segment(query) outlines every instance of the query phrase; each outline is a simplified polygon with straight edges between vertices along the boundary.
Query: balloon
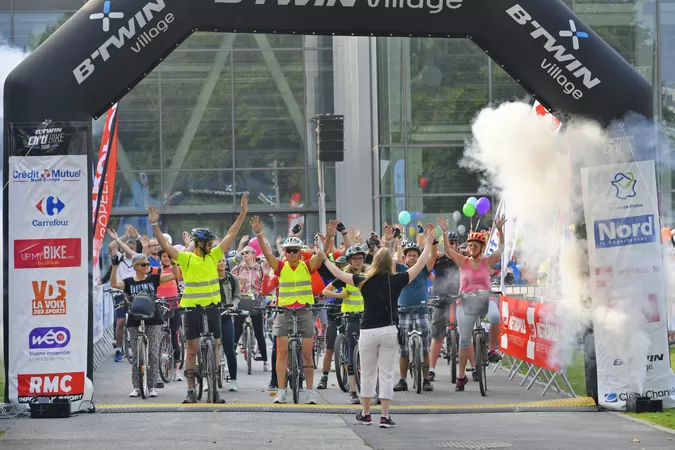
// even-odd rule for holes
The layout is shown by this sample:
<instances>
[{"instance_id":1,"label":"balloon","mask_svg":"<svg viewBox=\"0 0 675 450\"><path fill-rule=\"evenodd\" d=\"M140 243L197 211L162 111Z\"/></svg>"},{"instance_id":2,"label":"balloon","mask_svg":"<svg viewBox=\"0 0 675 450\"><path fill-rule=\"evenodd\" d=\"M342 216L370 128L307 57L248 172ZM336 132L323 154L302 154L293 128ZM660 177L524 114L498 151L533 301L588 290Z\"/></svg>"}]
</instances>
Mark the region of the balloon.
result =
<instances>
[{"instance_id":1,"label":"balloon","mask_svg":"<svg viewBox=\"0 0 675 450\"><path fill-rule=\"evenodd\" d=\"M467 204L471 204L475 206L477 205L478 201L475 197L469 197L467 200Z\"/></svg>"},{"instance_id":2,"label":"balloon","mask_svg":"<svg viewBox=\"0 0 675 450\"><path fill-rule=\"evenodd\" d=\"M427 178L423 176L420 176L418 182L420 187L422 188L426 188L428 186L428 182L429 183Z\"/></svg>"},{"instance_id":3,"label":"balloon","mask_svg":"<svg viewBox=\"0 0 675 450\"><path fill-rule=\"evenodd\" d=\"M470 203L466 203L463 207L463 211L465 216L469 218L473 217L476 211L476 206Z\"/></svg>"},{"instance_id":4,"label":"balloon","mask_svg":"<svg viewBox=\"0 0 675 450\"><path fill-rule=\"evenodd\" d=\"M256 252L256 255L259 256L263 253L262 252L259 245L257 237L252 239L250 239L248 243L248 246L252 247Z\"/></svg>"},{"instance_id":5,"label":"balloon","mask_svg":"<svg viewBox=\"0 0 675 450\"><path fill-rule=\"evenodd\" d=\"M416 212L415 215L415 220L418 221L423 221L424 219L424 214L421 212Z\"/></svg>"},{"instance_id":6,"label":"balloon","mask_svg":"<svg viewBox=\"0 0 675 450\"><path fill-rule=\"evenodd\" d=\"M458 234L463 236L466 232L466 228L465 225L459 225L457 228L457 230Z\"/></svg>"},{"instance_id":7,"label":"balloon","mask_svg":"<svg viewBox=\"0 0 675 450\"><path fill-rule=\"evenodd\" d=\"M399 223L403 225L407 225L411 220L411 215L407 210L406 212L405 210L400 212L398 217L399 221Z\"/></svg>"},{"instance_id":8,"label":"balloon","mask_svg":"<svg viewBox=\"0 0 675 450\"><path fill-rule=\"evenodd\" d=\"M459 212L461 211L456 211L452 213L452 216L455 221L456 222L460 221L462 216L463 215Z\"/></svg>"},{"instance_id":9,"label":"balloon","mask_svg":"<svg viewBox=\"0 0 675 450\"><path fill-rule=\"evenodd\" d=\"M408 231L409 235L409 236L413 237L415 236L417 231L415 227L410 227Z\"/></svg>"},{"instance_id":10,"label":"balloon","mask_svg":"<svg viewBox=\"0 0 675 450\"><path fill-rule=\"evenodd\" d=\"M490 207L490 200L484 197L481 197L478 201L476 205L476 210L479 216L483 216L484 215L489 211Z\"/></svg>"},{"instance_id":11,"label":"balloon","mask_svg":"<svg viewBox=\"0 0 675 450\"><path fill-rule=\"evenodd\" d=\"M435 228L436 236L437 240L438 239L443 235L443 232L440 226L437 225Z\"/></svg>"}]
</instances>

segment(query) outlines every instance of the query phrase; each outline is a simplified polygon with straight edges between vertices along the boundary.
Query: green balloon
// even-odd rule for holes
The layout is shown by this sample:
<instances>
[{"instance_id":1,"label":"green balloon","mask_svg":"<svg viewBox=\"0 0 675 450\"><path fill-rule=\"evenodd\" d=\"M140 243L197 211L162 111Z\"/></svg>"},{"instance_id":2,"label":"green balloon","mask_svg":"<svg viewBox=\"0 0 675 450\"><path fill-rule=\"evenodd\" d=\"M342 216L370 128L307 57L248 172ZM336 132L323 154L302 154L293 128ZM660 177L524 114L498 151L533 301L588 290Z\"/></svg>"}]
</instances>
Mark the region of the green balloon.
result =
<instances>
[{"instance_id":1,"label":"green balloon","mask_svg":"<svg viewBox=\"0 0 675 450\"><path fill-rule=\"evenodd\" d=\"M437 239L441 239L440 238L443 234L443 232L440 226L437 225L435 228L436 236Z\"/></svg>"},{"instance_id":2,"label":"green balloon","mask_svg":"<svg viewBox=\"0 0 675 450\"><path fill-rule=\"evenodd\" d=\"M463 212L466 217L473 217L476 212L476 206L470 203L466 203L463 207Z\"/></svg>"}]
</instances>

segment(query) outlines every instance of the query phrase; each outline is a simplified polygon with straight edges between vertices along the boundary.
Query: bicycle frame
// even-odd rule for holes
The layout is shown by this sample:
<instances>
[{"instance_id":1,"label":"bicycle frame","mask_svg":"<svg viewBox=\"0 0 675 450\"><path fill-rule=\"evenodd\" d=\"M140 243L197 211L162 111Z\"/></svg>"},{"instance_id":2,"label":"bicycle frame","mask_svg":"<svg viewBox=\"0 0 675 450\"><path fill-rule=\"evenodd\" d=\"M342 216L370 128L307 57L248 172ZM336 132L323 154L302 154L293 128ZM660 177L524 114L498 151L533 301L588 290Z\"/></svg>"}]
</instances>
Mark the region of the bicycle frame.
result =
<instances>
[{"instance_id":1,"label":"bicycle frame","mask_svg":"<svg viewBox=\"0 0 675 450\"><path fill-rule=\"evenodd\" d=\"M423 343L422 334L417 325L417 321L412 320L412 330L407 332L408 338L408 368L414 381L414 386L418 394L421 393L424 359L423 354L424 350L422 347ZM399 314L403 313L413 315L425 315L429 313L426 310L421 313L417 311L427 308L426 302L424 302L414 307L399 307ZM414 348L417 346L417 342L419 342L419 355L417 355L417 350ZM415 356L419 356L419 362L415 361Z\"/></svg>"}]
</instances>

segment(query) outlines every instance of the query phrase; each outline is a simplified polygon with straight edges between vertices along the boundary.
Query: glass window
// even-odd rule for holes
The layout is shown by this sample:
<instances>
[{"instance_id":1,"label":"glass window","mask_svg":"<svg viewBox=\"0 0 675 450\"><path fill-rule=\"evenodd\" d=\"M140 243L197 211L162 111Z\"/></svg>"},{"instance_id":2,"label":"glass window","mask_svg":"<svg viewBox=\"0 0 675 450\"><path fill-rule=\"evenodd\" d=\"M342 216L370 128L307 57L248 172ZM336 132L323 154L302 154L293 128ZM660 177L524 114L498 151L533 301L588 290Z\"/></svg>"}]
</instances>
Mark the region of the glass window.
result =
<instances>
[{"instance_id":1,"label":"glass window","mask_svg":"<svg viewBox=\"0 0 675 450\"><path fill-rule=\"evenodd\" d=\"M13 5L14 11L76 11L83 7L87 0L14 0ZM0 0L0 10L3 2L10 3L8 0Z\"/></svg>"},{"instance_id":2,"label":"glass window","mask_svg":"<svg viewBox=\"0 0 675 450\"><path fill-rule=\"evenodd\" d=\"M233 172L229 170L198 170L196 171L183 171L179 172L165 171L163 175L165 205L172 209L194 209L198 207L207 210L230 208L234 206L234 193Z\"/></svg>"},{"instance_id":3,"label":"glass window","mask_svg":"<svg viewBox=\"0 0 675 450\"><path fill-rule=\"evenodd\" d=\"M380 191L380 195L405 195L406 191L405 172L405 149L396 147L394 148L379 148L379 169Z\"/></svg>"},{"instance_id":4,"label":"glass window","mask_svg":"<svg viewBox=\"0 0 675 450\"><path fill-rule=\"evenodd\" d=\"M249 204L259 206L273 208L288 208L296 204L304 203L306 188L306 169L270 170L236 170L236 176L235 185L238 192L249 192Z\"/></svg>"},{"instance_id":5,"label":"glass window","mask_svg":"<svg viewBox=\"0 0 675 450\"><path fill-rule=\"evenodd\" d=\"M0 11L10 11L11 7L11 0L0 0Z\"/></svg>"},{"instance_id":6,"label":"glass window","mask_svg":"<svg viewBox=\"0 0 675 450\"><path fill-rule=\"evenodd\" d=\"M409 195L432 194L447 194L472 193L477 191L479 187L479 178L477 174L470 172L459 166L459 162L463 157L464 147L456 147L443 148L409 148L407 153L408 171L408 189Z\"/></svg>"},{"instance_id":7,"label":"glass window","mask_svg":"<svg viewBox=\"0 0 675 450\"><path fill-rule=\"evenodd\" d=\"M380 197L380 215L381 213L380 223L388 222L389 224L398 223L398 216L401 211L407 210L405 197ZM367 234L370 230L361 230L362 236Z\"/></svg>"},{"instance_id":8,"label":"glass window","mask_svg":"<svg viewBox=\"0 0 675 450\"><path fill-rule=\"evenodd\" d=\"M9 13L0 13L0 46L11 46L12 39L11 32L11 18Z\"/></svg>"},{"instance_id":9,"label":"glass window","mask_svg":"<svg viewBox=\"0 0 675 450\"><path fill-rule=\"evenodd\" d=\"M303 35L295 35L277 34L273 35L267 34L238 34L237 38L234 42L234 48L239 49L262 49L266 48L283 49L299 49L303 47Z\"/></svg>"},{"instance_id":10,"label":"glass window","mask_svg":"<svg viewBox=\"0 0 675 450\"><path fill-rule=\"evenodd\" d=\"M491 102L494 104L498 104L507 101L514 101L518 100L523 101L528 95L527 91L514 80L499 64L492 62L492 97Z\"/></svg>"},{"instance_id":11,"label":"glass window","mask_svg":"<svg viewBox=\"0 0 675 450\"><path fill-rule=\"evenodd\" d=\"M232 41L239 35L229 33L207 32L196 32L191 35L179 46L178 50L182 51L194 50L201 51L205 50L232 49Z\"/></svg>"},{"instance_id":12,"label":"glass window","mask_svg":"<svg viewBox=\"0 0 675 450\"><path fill-rule=\"evenodd\" d=\"M159 123L159 86L157 74L151 73L121 100L118 118L118 139L133 170L161 170Z\"/></svg>"},{"instance_id":13,"label":"glass window","mask_svg":"<svg viewBox=\"0 0 675 450\"><path fill-rule=\"evenodd\" d=\"M161 80L163 159L163 167L174 169L232 168L232 117L231 50L225 49L217 51L174 51L160 67Z\"/></svg>"},{"instance_id":14,"label":"glass window","mask_svg":"<svg viewBox=\"0 0 675 450\"><path fill-rule=\"evenodd\" d=\"M33 51L74 14L72 13L50 12L33 12L29 13L14 13L14 46L25 51Z\"/></svg>"},{"instance_id":15,"label":"glass window","mask_svg":"<svg viewBox=\"0 0 675 450\"><path fill-rule=\"evenodd\" d=\"M146 210L149 205L158 205L162 198L160 185L161 179L159 171L137 172L124 172L118 171L116 175L115 186L115 192L113 201L115 206L119 208L130 208Z\"/></svg>"}]
</instances>

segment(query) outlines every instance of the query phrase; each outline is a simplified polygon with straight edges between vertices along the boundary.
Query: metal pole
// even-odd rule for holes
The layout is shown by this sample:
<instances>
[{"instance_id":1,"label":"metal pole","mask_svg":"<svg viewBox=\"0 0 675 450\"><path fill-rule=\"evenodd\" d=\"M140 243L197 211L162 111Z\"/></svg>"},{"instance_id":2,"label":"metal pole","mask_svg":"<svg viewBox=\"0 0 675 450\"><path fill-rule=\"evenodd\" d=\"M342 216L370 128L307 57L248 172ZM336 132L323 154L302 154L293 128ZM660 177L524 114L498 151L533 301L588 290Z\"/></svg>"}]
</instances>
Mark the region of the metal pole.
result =
<instances>
[{"instance_id":1,"label":"metal pole","mask_svg":"<svg viewBox=\"0 0 675 450\"><path fill-rule=\"evenodd\" d=\"M319 229L321 234L325 235L327 222L326 221L326 205L324 185L324 166L322 161L317 161L318 171L318 176L317 180L318 188L318 196L319 218Z\"/></svg>"}]
</instances>

